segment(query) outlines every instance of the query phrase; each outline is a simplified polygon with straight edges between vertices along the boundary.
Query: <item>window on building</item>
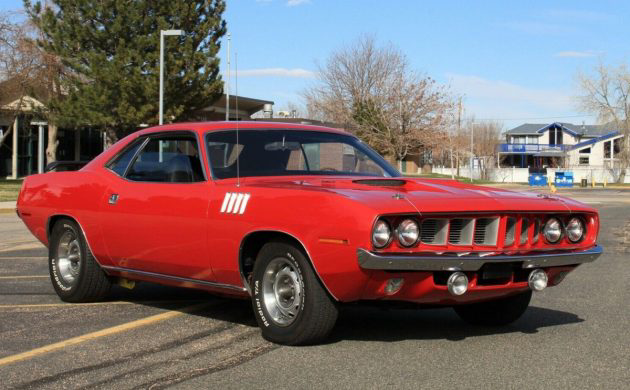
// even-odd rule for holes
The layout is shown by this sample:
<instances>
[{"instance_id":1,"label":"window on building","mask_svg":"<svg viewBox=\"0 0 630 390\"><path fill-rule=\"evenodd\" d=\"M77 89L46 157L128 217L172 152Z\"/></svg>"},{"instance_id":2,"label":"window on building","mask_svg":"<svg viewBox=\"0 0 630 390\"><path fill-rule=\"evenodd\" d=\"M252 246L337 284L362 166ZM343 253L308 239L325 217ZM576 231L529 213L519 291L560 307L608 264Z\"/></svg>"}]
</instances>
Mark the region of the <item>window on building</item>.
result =
<instances>
[{"instance_id":1,"label":"window on building","mask_svg":"<svg viewBox=\"0 0 630 390\"><path fill-rule=\"evenodd\" d=\"M579 150L579 153L586 154L590 154L591 152L591 147L587 147L589 148L586 148Z\"/></svg>"},{"instance_id":2,"label":"window on building","mask_svg":"<svg viewBox=\"0 0 630 390\"><path fill-rule=\"evenodd\" d=\"M582 165L589 165L589 157L580 157L579 160L579 164Z\"/></svg>"},{"instance_id":3,"label":"window on building","mask_svg":"<svg viewBox=\"0 0 630 390\"><path fill-rule=\"evenodd\" d=\"M177 136L170 135L149 140L129 169L126 177L133 181L156 182L186 183L203 181L204 177L200 157L198 151L196 139L191 136Z\"/></svg>"},{"instance_id":4,"label":"window on building","mask_svg":"<svg viewBox=\"0 0 630 390\"><path fill-rule=\"evenodd\" d=\"M603 147L604 145L604 158L610 159L611 157L612 145L612 141L605 141Z\"/></svg>"}]
</instances>

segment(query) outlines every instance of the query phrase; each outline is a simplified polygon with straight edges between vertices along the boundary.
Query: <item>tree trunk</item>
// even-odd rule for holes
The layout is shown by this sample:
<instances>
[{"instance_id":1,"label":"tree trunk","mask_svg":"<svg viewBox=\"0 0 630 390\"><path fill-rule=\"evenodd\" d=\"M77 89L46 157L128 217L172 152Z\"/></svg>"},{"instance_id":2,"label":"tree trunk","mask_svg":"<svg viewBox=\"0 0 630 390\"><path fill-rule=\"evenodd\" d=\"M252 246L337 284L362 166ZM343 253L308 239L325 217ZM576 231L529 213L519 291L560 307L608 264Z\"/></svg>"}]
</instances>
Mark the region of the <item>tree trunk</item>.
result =
<instances>
[{"instance_id":1,"label":"tree trunk","mask_svg":"<svg viewBox=\"0 0 630 390\"><path fill-rule=\"evenodd\" d=\"M56 157L58 144L58 129L57 125L49 122L48 129L48 144L46 150L46 165L56 161Z\"/></svg>"},{"instance_id":2,"label":"tree trunk","mask_svg":"<svg viewBox=\"0 0 630 390\"><path fill-rule=\"evenodd\" d=\"M450 152L450 163L451 179L454 180L455 180L454 165L453 154L453 150L451 147Z\"/></svg>"},{"instance_id":3,"label":"tree trunk","mask_svg":"<svg viewBox=\"0 0 630 390\"><path fill-rule=\"evenodd\" d=\"M103 149L105 150L112 146L112 145L118 141L118 137L115 130L111 128L107 128L106 130L105 128L105 136Z\"/></svg>"}]
</instances>

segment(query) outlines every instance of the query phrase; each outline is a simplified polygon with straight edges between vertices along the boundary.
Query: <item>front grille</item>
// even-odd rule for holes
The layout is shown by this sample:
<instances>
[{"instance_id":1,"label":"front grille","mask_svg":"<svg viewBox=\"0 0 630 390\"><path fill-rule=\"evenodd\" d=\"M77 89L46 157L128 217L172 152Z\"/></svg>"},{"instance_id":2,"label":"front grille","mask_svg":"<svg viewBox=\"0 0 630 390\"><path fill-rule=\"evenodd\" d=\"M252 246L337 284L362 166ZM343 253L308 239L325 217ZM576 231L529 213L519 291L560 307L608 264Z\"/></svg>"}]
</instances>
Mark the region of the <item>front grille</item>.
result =
<instances>
[{"instance_id":1,"label":"front grille","mask_svg":"<svg viewBox=\"0 0 630 390\"><path fill-rule=\"evenodd\" d=\"M493 246L497 245L497 238L499 223L499 218L495 217L496 218L480 218L476 219L474 235L474 242L476 245Z\"/></svg>"},{"instance_id":2,"label":"front grille","mask_svg":"<svg viewBox=\"0 0 630 390\"><path fill-rule=\"evenodd\" d=\"M522 245L526 244L528 239L529 227L530 223L528 218L523 218L521 222L521 229L520 240L519 244Z\"/></svg>"},{"instance_id":3,"label":"front grille","mask_svg":"<svg viewBox=\"0 0 630 390\"><path fill-rule=\"evenodd\" d=\"M440 214L416 215L412 216L420 224L420 237L417 244L413 246L414 250L421 252L443 253L447 255L476 252L484 256L494 255L499 251L512 253L558 247L547 243L541 239L541 231L544 221L549 218L549 214L534 212L508 212L495 214L487 213L467 213L462 215L452 214ZM403 215L384 216L394 229L409 216ZM402 247L394 240L394 245L390 246L391 250L410 250ZM558 216L565 219L569 217Z\"/></svg>"},{"instance_id":4,"label":"front grille","mask_svg":"<svg viewBox=\"0 0 630 390\"><path fill-rule=\"evenodd\" d=\"M509 246L514 244L515 235L516 223L516 219L512 217L508 217L510 218L507 218L505 234L504 243L505 246Z\"/></svg>"},{"instance_id":5,"label":"front grille","mask_svg":"<svg viewBox=\"0 0 630 390\"><path fill-rule=\"evenodd\" d=\"M473 219L465 219L458 218L450 220L449 237L449 243L455 245L472 245L473 235Z\"/></svg>"},{"instance_id":6,"label":"front grille","mask_svg":"<svg viewBox=\"0 0 630 390\"><path fill-rule=\"evenodd\" d=\"M421 242L425 244L434 245L444 245L446 242L446 233L448 229L448 219L426 219L422 222L421 229Z\"/></svg>"}]
</instances>

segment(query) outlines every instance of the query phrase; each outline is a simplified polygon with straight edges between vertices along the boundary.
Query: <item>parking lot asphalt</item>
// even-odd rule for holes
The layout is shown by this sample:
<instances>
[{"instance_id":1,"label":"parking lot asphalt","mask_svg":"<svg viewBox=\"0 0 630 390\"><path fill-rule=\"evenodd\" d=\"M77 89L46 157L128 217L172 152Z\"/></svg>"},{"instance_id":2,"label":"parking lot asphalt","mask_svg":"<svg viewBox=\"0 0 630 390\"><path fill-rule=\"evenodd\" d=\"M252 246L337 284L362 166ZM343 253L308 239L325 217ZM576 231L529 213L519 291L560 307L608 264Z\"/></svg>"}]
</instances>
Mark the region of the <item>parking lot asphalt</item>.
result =
<instances>
[{"instance_id":1,"label":"parking lot asphalt","mask_svg":"<svg viewBox=\"0 0 630 390\"><path fill-rule=\"evenodd\" d=\"M592 190L561 193L587 201L600 210L602 223L599 242L606 251L596 262L581 266L560 285L535 294L529 309L519 321L505 328L472 327L460 321L450 309L411 310L403 309L388 310L363 306L345 306L330 340L322 345L306 347L284 347L269 343L261 338L248 302L217 297L201 292L142 283L131 291L116 286L109 301L93 304L66 304L58 299L47 277L46 249L35 241L14 214L0 214L0 388L347 388L351 387L372 388L390 387L441 388L483 387L488 388L627 388L630 381L630 268L630 212L628 192L599 194Z\"/></svg>"}]
</instances>

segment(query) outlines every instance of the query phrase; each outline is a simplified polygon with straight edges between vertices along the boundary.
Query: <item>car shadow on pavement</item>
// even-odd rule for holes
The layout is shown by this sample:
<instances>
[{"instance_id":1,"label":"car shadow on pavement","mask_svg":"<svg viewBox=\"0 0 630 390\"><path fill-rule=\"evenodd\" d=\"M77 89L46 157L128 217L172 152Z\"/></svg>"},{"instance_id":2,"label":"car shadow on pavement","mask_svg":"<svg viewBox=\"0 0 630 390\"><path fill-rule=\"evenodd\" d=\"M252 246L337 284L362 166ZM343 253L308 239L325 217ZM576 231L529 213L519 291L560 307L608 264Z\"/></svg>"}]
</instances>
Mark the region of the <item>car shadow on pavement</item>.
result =
<instances>
[{"instance_id":1,"label":"car shadow on pavement","mask_svg":"<svg viewBox=\"0 0 630 390\"><path fill-rule=\"evenodd\" d=\"M207 304L197 310L187 311L188 315L204 317L215 320L228 322L253 327L257 326L252 310L251 301L247 299L243 299L224 297L209 293L200 290L174 287L144 282L139 282L134 289L128 290L114 285L107 301L125 301L135 304L166 310L179 311L192 305Z\"/></svg>"},{"instance_id":2,"label":"car shadow on pavement","mask_svg":"<svg viewBox=\"0 0 630 390\"><path fill-rule=\"evenodd\" d=\"M503 327L481 326L470 325L460 319L451 308L410 310L406 309L384 309L368 307L353 307L344 309L341 314L328 342L333 343L346 340L381 341L426 340L441 339L453 341L457 341L472 337L514 333L535 334L542 328L579 323L585 321L577 315L567 312L539 307L530 306L523 316L512 324Z\"/></svg>"}]
</instances>

